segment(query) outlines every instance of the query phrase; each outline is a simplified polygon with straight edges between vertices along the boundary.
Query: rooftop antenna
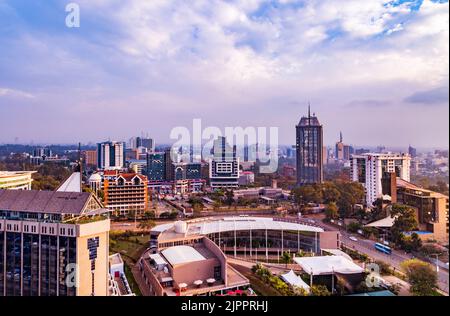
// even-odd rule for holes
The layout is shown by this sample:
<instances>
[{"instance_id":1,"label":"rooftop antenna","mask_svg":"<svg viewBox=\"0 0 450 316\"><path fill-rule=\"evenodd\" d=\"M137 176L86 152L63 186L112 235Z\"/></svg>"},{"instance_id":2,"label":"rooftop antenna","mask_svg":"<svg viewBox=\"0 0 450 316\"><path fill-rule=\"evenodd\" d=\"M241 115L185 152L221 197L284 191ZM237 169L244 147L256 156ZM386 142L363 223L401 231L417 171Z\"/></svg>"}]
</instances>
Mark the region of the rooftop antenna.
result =
<instances>
[{"instance_id":1,"label":"rooftop antenna","mask_svg":"<svg viewBox=\"0 0 450 316\"><path fill-rule=\"evenodd\" d=\"M311 125L311 109L310 102L308 102L308 125Z\"/></svg>"},{"instance_id":2,"label":"rooftop antenna","mask_svg":"<svg viewBox=\"0 0 450 316\"><path fill-rule=\"evenodd\" d=\"M78 161L80 176L80 192L82 192L82 178L83 173L82 166L81 149L81 142L79 142L78 147Z\"/></svg>"},{"instance_id":3,"label":"rooftop antenna","mask_svg":"<svg viewBox=\"0 0 450 316\"><path fill-rule=\"evenodd\" d=\"M343 138L342 131L340 133L340 142L342 143L343 142Z\"/></svg>"}]
</instances>

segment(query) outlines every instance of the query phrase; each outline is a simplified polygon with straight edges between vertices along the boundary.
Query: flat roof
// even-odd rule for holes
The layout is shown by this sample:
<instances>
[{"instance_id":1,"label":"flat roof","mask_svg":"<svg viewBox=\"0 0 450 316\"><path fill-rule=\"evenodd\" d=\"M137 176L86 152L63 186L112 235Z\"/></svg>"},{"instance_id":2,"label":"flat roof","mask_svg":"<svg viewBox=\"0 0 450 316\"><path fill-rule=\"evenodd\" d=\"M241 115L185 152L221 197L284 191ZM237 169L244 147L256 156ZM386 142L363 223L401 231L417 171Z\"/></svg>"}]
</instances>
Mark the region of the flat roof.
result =
<instances>
[{"instance_id":1,"label":"flat roof","mask_svg":"<svg viewBox=\"0 0 450 316\"><path fill-rule=\"evenodd\" d=\"M333 273L350 274L363 273L364 269L356 264L352 261L342 256L318 256L316 257L298 257L294 258L294 261L301 266L302 269L307 273L311 273L314 275L328 275Z\"/></svg>"},{"instance_id":2,"label":"flat roof","mask_svg":"<svg viewBox=\"0 0 450 316\"><path fill-rule=\"evenodd\" d=\"M166 265L167 263L164 259L160 254L150 254L149 257L151 259L158 265Z\"/></svg>"},{"instance_id":3,"label":"flat roof","mask_svg":"<svg viewBox=\"0 0 450 316\"><path fill-rule=\"evenodd\" d=\"M177 246L171 247L161 251L161 253L165 258L172 266L181 264L202 261L207 259L202 255L195 249L190 246L181 245L183 246Z\"/></svg>"},{"instance_id":4,"label":"flat roof","mask_svg":"<svg viewBox=\"0 0 450 316\"><path fill-rule=\"evenodd\" d=\"M385 227L389 228L393 226L395 221L395 217L387 216L387 217L377 221L365 225L365 227Z\"/></svg>"}]
</instances>

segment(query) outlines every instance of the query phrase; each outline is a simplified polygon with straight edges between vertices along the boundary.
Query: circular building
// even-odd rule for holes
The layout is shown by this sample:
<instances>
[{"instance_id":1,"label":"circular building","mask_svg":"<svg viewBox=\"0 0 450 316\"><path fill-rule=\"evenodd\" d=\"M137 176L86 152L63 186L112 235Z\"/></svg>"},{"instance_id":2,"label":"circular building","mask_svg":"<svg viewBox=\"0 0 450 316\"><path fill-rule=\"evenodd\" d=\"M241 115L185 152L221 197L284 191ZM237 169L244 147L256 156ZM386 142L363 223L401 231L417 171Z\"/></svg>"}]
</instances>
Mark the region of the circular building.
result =
<instances>
[{"instance_id":1,"label":"circular building","mask_svg":"<svg viewBox=\"0 0 450 316\"><path fill-rule=\"evenodd\" d=\"M207 237L219 246L222 251L228 253L270 256L269 254L278 253L286 251L297 252L301 250L309 252L320 253L320 249L339 248L339 232L326 232L321 228L315 225L310 225L292 220L270 218L241 216L243 217L218 217L197 219L184 222L178 222L160 225L153 228L150 234L150 247L155 251L179 245L193 244L197 240L203 237Z\"/></svg>"}]
</instances>

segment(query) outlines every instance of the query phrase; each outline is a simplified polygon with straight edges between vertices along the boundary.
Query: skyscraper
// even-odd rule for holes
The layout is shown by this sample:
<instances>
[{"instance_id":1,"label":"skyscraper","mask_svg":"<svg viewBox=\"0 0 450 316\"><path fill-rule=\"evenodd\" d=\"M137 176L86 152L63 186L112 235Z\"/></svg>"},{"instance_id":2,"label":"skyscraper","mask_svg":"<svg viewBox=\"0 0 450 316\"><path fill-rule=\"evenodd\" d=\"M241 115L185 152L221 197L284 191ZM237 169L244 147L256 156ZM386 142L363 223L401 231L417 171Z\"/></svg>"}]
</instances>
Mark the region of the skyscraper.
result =
<instances>
[{"instance_id":1,"label":"skyscraper","mask_svg":"<svg viewBox=\"0 0 450 316\"><path fill-rule=\"evenodd\" d=\"M124 168L125 164L124 165L125 159L125 143L121 142L114 142L110 141L108 142L98 143L97 154L97 160L98 158L97 166L99 169L110 170L116 170Z\"/></svg>"},{"instance_id":2,"label":"skyscraper","mask_svg":"<svg viewBox=\"0 0 450 316\"><path fill-rule=\"evenodd\" d=\"M366 192L366 202L370 207L377 199L383 195L388 194L388 192L383 192L382 180L392 174L401 179L410 182L410 167L411 157L407 154L398 154L390 153L386 154L374 153L369 153L361 155L353 155L351 161L351 179L352 181L361 183L364 187Z\"/></svg>"},{"instance_id":3,"label":"skyscraper","mask_svg":"<svg viewBox=\"0 0 450 316\"><path fill-rule=\"evenodd\" d=\"M323 128L315 114L311 115L310 108L308 108L308 117L302 117L299 123L296 127L296 140L297 162L297 185L313 184L318 183L322 183L323 179Z\"/></svg>"},{"instance_id":4,"label":"skyscraper","mask_svg":"<svg viewBox=\"0 0 450 316\"><path fill-rule=\"evenodd\" d=\"M166 153L162 152L158 152L154 153L148 153L147 156L147 176L149 181L165 181L166 179L166 159L169 157L166 157Z\"/></svg>"},{"instance_id":5,"label":"skyscraper","mask_svg":"<svg viewBox=\"0 0 450 316\"><path fill-rule=\"evenodd\" d=\"M225 137L220 137L214 141L214 146L213 150L214 156L210 163L210 184L212 188L239 188L239 158L236 154L236 146L231 147L227 142Z\"/></svg>"}]
</instances>

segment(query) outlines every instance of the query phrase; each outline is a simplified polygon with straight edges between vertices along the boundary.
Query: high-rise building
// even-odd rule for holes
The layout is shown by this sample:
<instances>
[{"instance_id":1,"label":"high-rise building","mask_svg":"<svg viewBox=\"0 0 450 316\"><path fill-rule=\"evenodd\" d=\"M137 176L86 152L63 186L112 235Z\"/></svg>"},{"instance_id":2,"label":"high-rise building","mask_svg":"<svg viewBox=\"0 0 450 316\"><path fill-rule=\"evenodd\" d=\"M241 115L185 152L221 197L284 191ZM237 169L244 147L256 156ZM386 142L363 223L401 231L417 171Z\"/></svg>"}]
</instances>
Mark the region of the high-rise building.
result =
<instances>
[{"instance_id":1,"label":"high-rise building","mask_svg":"<svg viewBox=\"0 0 450 316\"><path fill-rule=\"evenodd\" d=\"M359 182L364 186L366 193L366 202L370 207L376 200L384 195L382 179L391 173L395 173L396 176L406 181L410 181L410 167L411 159L409 155L405 154L399 154L389 153L385 154L375 153L369 153L361 155L353 155L351 161L351 177L352 181Z\"/></svg>"},{"instance_id":2,"label":"high-rise building","mask_svg":"<svg viewBox=\"0 0 450 316\"><path fill-rule=\"evenodd\" d=\"M408 152L411 157L411 158L415 158L417 155L417 149L411 146L409 146L408 151Z\"/></svg>"},{"instance_id":3,"label":"high-rise building","mask_svg":"<svg viewBox=\"0 0 450 316\"><path fill-rule=\"evenodd\" d=\"M116 170L104 171L103 187L104 195L104 203L107 208L115 212L116 215L127 215L131 211L135 211L137 215L142 215L148 208L148 181L146 176L135 173L123 173Z\"/></svg>"},{"instance_id":4,"label":"high-rise building","mask_svg":"<svg viewBox=\"0 0 450 316\"><path fill-rule=\"evenodd\" d=\"M147 156L147 176L149 181L165 181L166 179L166 153L162 152L156 152L154 153L148 153Z\"/></svg>"},{"instance_id":5,"label":"high-rise building","mask_svg":"<svg viewBox=\"0 0 450 316\"><path fill-rule=\"evenodd\" d=\"M239 188L239 158L236 153L236 146L231 147L226 141L226 137L220 137L214 141L213 153L213 157L210 162L210 186L213 188Z\"/></svg>"},{"instance_id":6,"label":"high-rise building","mask_svg":"<svg viewBox=\"0 0 450 316\"><path fill-rule=\"evenodd\" d=\"M53 155L51 149L47 147L38 147L33 150L33 157L52 157Z\"/></svg>"},{"instance_id":7,"label":"high-rise building","mask_svg":"<svg viewBox=\"0 0 450 316\"><path fill-rule=\"evenodd\" d=\"M302 117L299 123L296 127L296 138L297 160L297 185L314 184L323 182L323 128L315 114L311 115L309 107L308 116Z\"/></svg>"},{"instance_id":8,"label":"high-rise building","mask_svg":"<svg viewBox=\"0 0 450 316\"><path fill-rule=\"evenodd\" d=\"M351 156L354 152L354 150L352 146L344 144L342 132L340 132L340 140L336 143L335 150L335 156L336 160L343 161L349 161Z\"/></svg>"},{"instance_id":9,"label":"high-rise building","mask_svg":"<svg viewBox=\"0 0 450 316\"><path fill-rule=\"evenodd\" d=\"M97 165L99 169L108 170L114 170L123 169L125 165L125 143L121 142L115 142L107 141L109 142L98 143L97 155L98 160Z\"/></svg>"},{"instance_id":10,"label":"high-rise building","mask_svg":"<svg viewBox=\"0 0 450 316\"><path fill-rule=\"evenodd\" d=\"M0 190L0 296L105 296L109 294L108 287L108 266L110 221L108 217L108 213L93 194L85 193L42 191Z\"/></svg>"},{"instance_id":11,"label":"high-rise building","mask_svg":"<svg viewBox=\"0 0 450 316\"><path fill-rule=\"evenodd\" d=\"M83 153L84 158L85 162L85 165L88 166L96 167L98 162L97 153L97 151L95 150L85 150Z\"/></svg>"}]
</instances>

